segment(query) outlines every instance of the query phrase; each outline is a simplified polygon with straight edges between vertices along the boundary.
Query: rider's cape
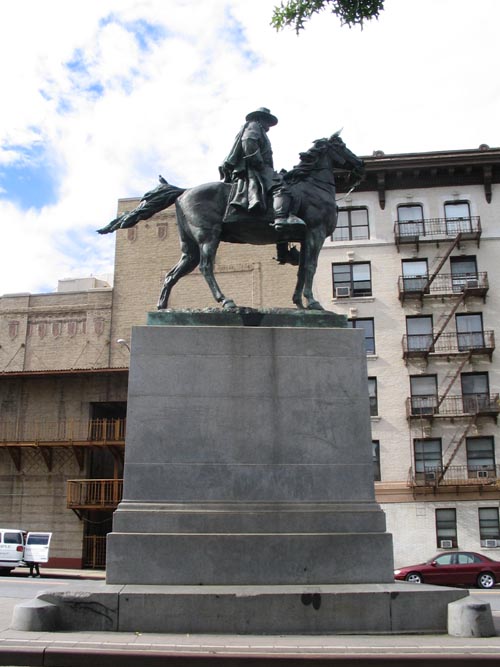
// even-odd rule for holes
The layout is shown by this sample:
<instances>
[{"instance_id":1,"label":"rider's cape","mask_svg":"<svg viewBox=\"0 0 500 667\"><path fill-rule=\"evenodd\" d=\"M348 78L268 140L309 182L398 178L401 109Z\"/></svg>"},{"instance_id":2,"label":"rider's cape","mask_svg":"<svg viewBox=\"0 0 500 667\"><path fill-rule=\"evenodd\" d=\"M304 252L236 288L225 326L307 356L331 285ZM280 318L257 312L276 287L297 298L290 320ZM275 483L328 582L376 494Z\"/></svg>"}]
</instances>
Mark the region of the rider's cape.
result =
<instances>
[{"instance_id":1,"label":"rider's cape","mask_svg":"<svg viewBox=\"0 0 500 667\"><path fill-rule=\"evenodd\" d=\"M225 220L229 221L236 217L240 218L246 214L252 217L258 216L273 219L272 211L268 204L269 192L277 177L272 166L272 152L268 138L261 126L253 120L245 123L236 136L231 150L219 170L223 181L232 183ZM257 141L265 164L258 169L252 166L251 161L245 155L243 144L245 133Z\"/></svg>"}]
</instances>

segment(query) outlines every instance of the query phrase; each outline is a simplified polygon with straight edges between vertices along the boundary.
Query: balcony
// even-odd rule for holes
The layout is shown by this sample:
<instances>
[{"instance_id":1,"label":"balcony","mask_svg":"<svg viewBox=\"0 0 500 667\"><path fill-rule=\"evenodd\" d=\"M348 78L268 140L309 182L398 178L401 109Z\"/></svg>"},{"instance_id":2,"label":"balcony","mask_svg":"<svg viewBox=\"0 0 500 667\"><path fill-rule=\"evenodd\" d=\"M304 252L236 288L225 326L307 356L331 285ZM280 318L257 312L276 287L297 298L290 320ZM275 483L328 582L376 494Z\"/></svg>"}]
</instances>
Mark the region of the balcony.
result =
<instances>
[{"instance_id":1,"label":"balcony","mask_svg":"<svg viewBox=\"0 0 500 667\"><path fill-rule=\"evenodd\" d=\"M431 282L429 276L399 276L398 281L398 292L399 298L402 304L409 299L418 299L423 300L424 297L458 297L464 294L466 296L481 297L484 299L489 289L489 285L487 272L479 272L471 275L451 274L440 274L435 276Z\"/></svg>"},{"instance_id":2,"label":"balcony","mask_svg":"<svg viewBox=\"0 0 500 667\"><path fill-rule=\"evenodd\" d=\"M122 499L123 489L123 479L77 479L77 480L67 480L67 505L68 509L79 510L114 510Z\"/></svg>"},{"instance_id":3,"label":"balcony","mask_svg":"<svg viewBox=\"0 0 500 667\"><path fill-rule=\"evenodd\" d=\"M478 417L492 417L496 422L500 409L500 402L499 393L494 394L477 394L440 397L436 395L418 396L408 397L406 403L407 419L412 420L425 418L431 420L436 418L447 419Z\"/></svg>"},{"instance_id":4,"label":"balcony","mask_svg":"<svg viewBox=\"0 0 500 667\"><path fill-rule=\"evenodd\" d=\"M415 244L418 249L419 243L447 241L454 239L460 234L460 240L475 240L478 244L482 233L480 220L480 216L472 216L465 218L435 218L411 221L396 221L394 225L394 234L395 242L399 251L399 246L403 244Z\"/></svg>"},{"instance_id":5,"label":"balcony","mask_svg":"<svg viewBox=\"0 0 500 667\"><path fill-rule=\"evenodd\" d=\"M0 421L0 445L23 445L34 446L41 444L48 446L52 445L73 444L83 445L90 444L94 446L100 444L124 444L126 425L126 419L109 419L75 420L70 419L54 421L38 420L28 421L21 420L13 421Z\"/></svg>"},{"instance_id":6,"label":"balcony","mask_svg":"<svg viewBox=\"0 0 500 667\"><path fill-rule=\"evenodd\" d=\"M462 486L475 488L488 486L496 488L499 481L500 466L493 464L481 466L465 465L449 466L443 474L443 470L442 466L425 467L425 472L416 472L412 467L409 472L409 485L416 490L420 489L425 492L427 490L434 490L449 491L451 487L458 487Z\"/></svg>"},{"instance_id":7,"label":"balcony","mask_svg":"<svg viewBox=\"0 0 500 667\"><path fill-rule=\"evenodd\" d=\"M104 419L86 420L62 420L56 421L34 420L0 421L0 448L5 448L9 453L18 472L22 467L22 451L26 448L36 449L44 459L48 470L52 471L53 452L56 447L71 448L82 470L84 463L84 451L89 448L104 447L111 451L116 458L123 458L123 451L125 443L126 419Z\"/></svg>"},{"instance_id":8,"label":"balcony","mask_svg":"<svg viewBox=\"0 0 500 667\"><path fill-rule=\"evenodd\" d=\"M404 335L402 340L403 354L403 359L416 358L428 359L429 355L436 356L448 357L472 353L472 355L488 355L490 362L495 348L495 339L493 330L473 332L461 333L457 332L443 333L436 339L434 331L427 334L416 334Z\"/></svg>"}]
</instances>

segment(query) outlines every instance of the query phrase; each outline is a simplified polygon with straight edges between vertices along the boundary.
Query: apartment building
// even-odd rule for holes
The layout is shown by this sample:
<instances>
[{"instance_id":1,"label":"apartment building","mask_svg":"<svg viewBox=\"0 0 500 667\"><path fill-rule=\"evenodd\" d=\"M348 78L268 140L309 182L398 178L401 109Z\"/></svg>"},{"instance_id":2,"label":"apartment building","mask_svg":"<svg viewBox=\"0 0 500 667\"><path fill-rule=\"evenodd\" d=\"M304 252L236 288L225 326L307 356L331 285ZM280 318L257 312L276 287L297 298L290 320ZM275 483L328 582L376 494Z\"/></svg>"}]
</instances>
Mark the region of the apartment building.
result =
<instances>
[{"instance_id":1,"label":"apartment building","mask_svg":"<svg viewBox=\"0 0 500 667\"><path fill-rule=\"evenodd\" d=\"M499 502L500 498L500 434L498 428L500 377L500 355L495 350L495 331L500 321L500 150L483 145L479 149L385 156L381 151L366 159L367 177L360 187L348 195L348 185L339 177L339 223L333 237L325 242L320 258L316 284L317 295L324 306L347 316L351 327L363 329L365 333L372 425L374 470L377 497L387 515L388 530L393 533L397 566L419 562L442 550L457 548L479 551L500 560Z\"/></svg>"}]
</instances>

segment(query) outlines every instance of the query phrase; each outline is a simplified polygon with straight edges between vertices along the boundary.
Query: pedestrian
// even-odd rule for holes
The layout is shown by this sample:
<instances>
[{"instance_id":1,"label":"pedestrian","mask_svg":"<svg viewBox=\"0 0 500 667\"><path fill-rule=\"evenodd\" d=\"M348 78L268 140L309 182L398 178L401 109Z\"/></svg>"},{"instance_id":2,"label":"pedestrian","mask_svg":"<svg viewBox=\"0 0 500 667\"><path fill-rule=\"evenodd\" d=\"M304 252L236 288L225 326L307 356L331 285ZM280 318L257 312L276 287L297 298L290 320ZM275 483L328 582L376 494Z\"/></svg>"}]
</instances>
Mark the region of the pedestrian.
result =
<instances>
[{"instance_id":1,"label":"pedestrian","mask_svg":"<svg viewBox=\"0 0 500 667\"><path fill-rule=\"evenodd\" d=\"M42 576L40 575L39 562L29 561L27 563L30 569L30 572L29 577L38 577ZM33 571L37 572L34 576Z\"/></svg>"}]
</instances>

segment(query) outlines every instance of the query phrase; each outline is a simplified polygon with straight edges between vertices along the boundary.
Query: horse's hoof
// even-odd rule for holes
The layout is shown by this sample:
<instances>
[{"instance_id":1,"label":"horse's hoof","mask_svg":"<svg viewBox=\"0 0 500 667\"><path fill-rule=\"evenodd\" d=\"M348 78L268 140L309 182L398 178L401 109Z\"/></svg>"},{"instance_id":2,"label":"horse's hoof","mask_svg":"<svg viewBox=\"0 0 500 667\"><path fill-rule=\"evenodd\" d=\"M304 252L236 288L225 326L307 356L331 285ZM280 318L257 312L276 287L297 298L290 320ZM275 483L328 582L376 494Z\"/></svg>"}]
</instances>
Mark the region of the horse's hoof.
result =
<instances>
[{"instance_id":1,"label":"horse's hoof","mask_svg":"<svg viewBox=\"0 0 500 667\"><path fill-rule=\"evenodd\" d=\"M310 302L307 307L308 310L317 310L321 311L325 310L322 305L318 302L316 301L312 301L314 302Z\"/></svg>"},{"instance_id":2,"label":"horse's hoof","mask_svg":"<svg viewBox=\"0 0 500 667\"><path fill-rule=\"evenodd\" d=\"M304 309L304 305L303 305L302 301L298 300L299 301L293 301L294 305L298 308L296 309L302 310Z\"/></svg>"},{"instance_id":3,"label":"horse's hoof","mask_svg":"<svg viewBox=\"0 0 500 667\"><path fill-rule=\"evenodd\" d=\"M224 309L235 309L238 307L232 299L225 299L222 301L222 305Z\"/></svg>"}]
</instances>

